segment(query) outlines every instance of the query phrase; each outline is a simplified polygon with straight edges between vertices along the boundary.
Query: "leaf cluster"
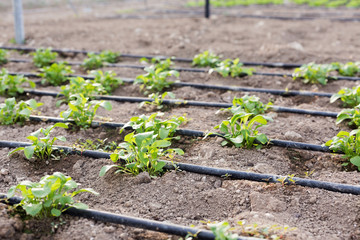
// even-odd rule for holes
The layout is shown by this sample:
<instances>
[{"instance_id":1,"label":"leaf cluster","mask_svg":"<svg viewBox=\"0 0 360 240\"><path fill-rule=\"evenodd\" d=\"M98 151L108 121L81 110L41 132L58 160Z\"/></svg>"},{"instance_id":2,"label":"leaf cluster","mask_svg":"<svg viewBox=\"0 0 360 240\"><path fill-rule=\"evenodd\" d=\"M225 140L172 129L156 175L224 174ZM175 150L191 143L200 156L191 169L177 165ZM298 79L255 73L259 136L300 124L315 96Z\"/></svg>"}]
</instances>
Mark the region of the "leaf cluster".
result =
<instances>
[{"instance_id":1,"label":"leaf cluster","mask_svg":"<svg viewBox=\"0 0 360 240\"><path fill-rule=\"evenodd\" d=\"M6 125L8 125L16 123L24 123L29 117L32 112L33 111L40 106L44 104L42 103L37 103L35 99L31 99L27 101L21 101L17 103L15 98L14 97L12 98L7 98L4 103L0 104L0 123Z\"/></svg>"},{"instance_id":2,"label":"leaf cluster","mask_svg":"<svg viewBox=\"0 0 360 240\"><path fill-rule=\"evenodd\" d=\"M254 114L252 116L263 114L270 108L271 108L272 104L271 102L265 104L261 102L259 97L255 96L250 96L246 95L240 98L238 98L234 97L232 102L233 106L229 108L224 109L220 109L220 111L228 111L232 113L232 114L236 114L242 112L250 113Z\"/></svg>"},{"instance_id":3,"label":"leaf cluster","mask_svg":"<svg viewBox=\"0 0 360 240\"><path fill-rule=\"evenodd\" d=\"M359 128L360 126L360 105L357 106L351 109L345 109L340 112L337 116L336 124L339 124L345 120L349 120L349 121L348 125L355 128Z\"/></svg>"},{"instance_id":4,"label":"leaf cluster","mask_svg":"<svg viewBox=\"0 0 360 240\"><path fill-rule=\"evenodd\" d=\"M162 104L165 98L168 96L173 99L175 98L175 95L171 92L165 92L161 94L157 92L149 95L148 97L153 99L153 101L146 101L142 102L139 104L139 108L144 108L151 111L152 109L152 107L156 107L156 109L160 110L164 108L164 107Z\"/></svg>"},{"instance_id":5,"label":"leaf cluster","mask_svg":"<svg viewBox=\"0 0 360 240\"><path fill-rule=\"evenodd\" d=\"M154 65L156 69L162 69L162 71L167 71L171 69L171 65L172 66L174 65L174 61L173 63L172 58L162 59L158 57L154 57L156 58L152 58L150 62ZM142 58L141 57L140 62L144 62L147 63L150 61L146 58Z\"/></svg>"},{"instance_id":6,"label":"leaf cluster","mask_svg":"<svg viewBox=\"0 0 360 240\"><path fill-rule=\"evenodd\" d=\"M96 71L92 71L91 70L90 75L94 76L94 80L92 80L93 83L100 84L105 91L105 94L109 94L113 92L113 90L117 88L119 85L123 84L123 82L120 78L116 78L116 73L109 71L104 72L100 70Z\"/></svg>"},{"instance_id":7,"label":"leaf cluster","mask_svg":"<svg viewBox=\"0 0 360 240\"><path fill-rule=\"evenodd\" d=\"M58 217L66 210L71 207L82 209L87 209L88 207L86 204L74 201L73 197L83 192L88 192L97 195L99 194L90 188L85 188L74 191L79 185L70 177L64 175L64 173L56 172L52 175L47 175L41 178L39 182L23 181L17 185L10 188L7 195L9 198L14 196L16 192L20 192L23 198L19 204L15 205L15 207L21 206L29 216L40 218Z\"/></svg>"},{"instance_id":8,"label":"leaf cluster","mask_svg":"<svg viewBox=\"0 0 360 240\"><path fill-rule=\"evenodd\" d=\"M147 67L144 69L147 73L143 75L140 75L135 79L134 84L140 84L140 88L146 95L149 93L160 92L167 88L169 88L173 82L174 81L168 81L168 77L175 76L175 77L179 77L179 72L175 71L176 70L165 71L161 68L157 68L153 65L149 67Z\"/></svg>"},{"instance_id":9,"label":"leaf cluster","mask_svg":"<svg viewBox=\"0 0 360 240\"><path fill-rule=\"evenodd\" d=\"M23 93L25 89L21 86L26 83L32 88L35 88L35 83L21 75L14 75L16 76L9 75L8 71L6 69L2 69L1 73L0 74L0 95L17 96Z\"/></svg>"},{"instance_id":10,"label":"leaf cluster","mask_svg":"<svg viewBox=\"0 0 360 240\"><path fill-rule=\"evenodd\" d=\"M41 68L51 65L54 62L58 55L56 52L52 52L52 48L46 48L48 49L39 48L41 49L37 49L35 53L31 53L31 54L33 57L33 62L36 67Z\"/></svg>"},{"instance_id":11,"label":"leaf cluster","mask_svg":"<svg viewBox=\"0 0 360 240\"><path fill-rule=\"evenodd\" d=\"M209 73L211 74L213 71L217 72L223 76L224 77L230 76L232 77L236 77L251 76L255 70L252 68L245 68L243 67L243 63L240 62L239 58L234 59L236 60L228 59L224 60L219 63L215 68L210 69Z\"/></svg>"},{"instance_id":12,"label":"leaf cluster","mask_svg":"<svg viewBox=\"0 0 360 240\"><path fill-rule=\"evenodd\" d=\"M326 142L325 145L335 152L343 152L344 154L343 158L347 159L360 170L360 129L357 129L350 132L350 133L345 131L341 131L332 139ZM343 164L344 166L348 166L348 162Z\"/></svg>"},{"instance_id":13,"label":"leaf cluster","mask_svg":"<svg viewBox=\"0 0 360 240\"><path fill-rule=\"evenodd\" d=\"M214 129L218 129L223 133L208 133L207 136L211 134L215 134L220 136L224 138L224 140L221 144L222 146L229 145L233 145L238 148L241 147L252 148L250 147L256 146L257 149L261 148L262 145L267 144L268 140L267 135L259 133L258 128L266 125L268 120L272 120L271 118L260 115L253 116L253 113L240 112L235 114L228 120L224 120L221 124L214 127Z\"/></svg>"},{"instance_id":14,"label":"leaf cluster","mask_svg":"<svg viewBox=\"0 0 360 240\"><path fill-rule=\"evenodd\" d=\"M311 63L302 65L300 68L296 68L293 73L292 75L294 80L298 79L302 79L302 81L306 84L315 84L319 83L323 85L326 85L328 80L329 74L330 72L335 71L337 67L335 65L331 64L317 64L313 62Z\"/></svg>"},{"instance_id":15,"label":"leaf cluster","mask_svg":"<svg viewBox=\"0 0 360 240\"><path fill-rule=\"evenodd\" d=\"M72 74L74 72L71 68L71 66L68 66L66 62L61 62L57 63L53 63L51 66L47 66L40 69L41 73L39 75L43 78L41 82L43 84L48 83L51 85L55 86L59 86L66 82L68 78L67 76L68 74Z\"/></svg>"},{"instance_id":16,"label":"leaf cluster","mask_svg":"<svg viewBox=\"0 0 360 240\"><path fill-rule=\"evenodd\" d=\"M360 73L360 62L349 62L345 64L337 62L333 63L332 62L333 67L338 71L341 76L347 76L352 77L359 73Z\"/></svg>"},{"instance_id":17,"label":"leaf cluster","mask_svg":"<svg viewBox=\"0 0 360 240\"><path fill-rule=\"evenodd\" d=\"M6 50L2 49L0 49L0 65L6 64L8 61L7 59L8 53Z\"/></svg>"},{"instance_id":18,"label":"leaf cluster","mask_svg":"<svg viewBox=\"0 0 360 240\"><path fill-rule=\"evenodd\" d=\"M330 103L332 103L339 99L343 102L344 107L354 107L360 104L360 86L356 86L352 88L345 88L341 89L338 93L334 94L330 99Z\"/></svg>"},{"instance_id":19,"label":"leaf cluster","mask_svg":"<svg viewBox=\"0 0 360 240\"><path fill-rule=\"evenodd\" d=\"M60 113L60 117L64 118L64 120L70 119L74 121L75 125L83 129L89 128L96 115L96 112L100 106L107 110L111 110L112 108L111 104L107 101L89 100L90 99L85 97L81 94L70 95L71 100L68 104L68 109Z\"/></svg>"},{"instance_id":20,"label":"leaf cluster","mask_svg":"<svg viewBox=\"0 0 360 240\"><path fill-rule=\"evenodd\" d=\"M53 154L54 151L59 149L53 146L53 145L56 140L59 140L65 142L66 138L62 136L52 137L50 135L51 131L56 127L64 128L68 128L68 125L64 123L57 123L51 126L50 126L45 129L41 128L34 132L30 134L31 135L26 138L32 141L32 145L25 147L21 147L17 148L9 153L10 155L18 151L24 151L25 157L28 159L30 159L35 155L36 158L42 160L48 160L55 157Z\"/></svg>"},{"instance_id":21,"label":"leaf cluster","mask_svg":"<svg viewBox=\"0 0 360 240\"><path fill-rule=\"evenodd\" d=\"M118 59L120 55L119 53L115 53L111 51L102 51L100 54L90 53L87 54L88 58L85 59L82 65L83 66L85 70L92 70L100 68L104 66L104 63L114 63L118 62Z\"/></svg>"},{"instance_id":22,"label":"leaf cluster","mask_svg":"<svg viewBox=\"0 0 360 240\"><path fill-rule=\"evenodd\" d=\"M213 68L218 66L221 61L219 56L216 55L208 51L204 51L203 53L198 54L194 56L192 63L193 66L202 67L211 67Z\"/></svg>"}]
</instances>

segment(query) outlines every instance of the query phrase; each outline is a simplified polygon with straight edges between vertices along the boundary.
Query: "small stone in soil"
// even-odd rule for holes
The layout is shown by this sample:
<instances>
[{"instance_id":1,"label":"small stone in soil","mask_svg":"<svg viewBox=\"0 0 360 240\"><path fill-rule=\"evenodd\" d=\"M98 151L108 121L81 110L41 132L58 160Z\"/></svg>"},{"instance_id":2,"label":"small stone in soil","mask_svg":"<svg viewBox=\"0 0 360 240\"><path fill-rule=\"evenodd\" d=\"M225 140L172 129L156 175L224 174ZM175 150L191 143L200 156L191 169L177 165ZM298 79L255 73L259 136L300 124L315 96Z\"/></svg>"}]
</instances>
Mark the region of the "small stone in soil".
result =
<instances>
[{"instance_id":1,"label":"small stone in soil","mask_svg":"<svg viewBox=\"0 0 360 240\"><path fill-rule=\"evenodd\" d=\"M145 183L149 183L151 182L151 178L148 172L141 172L140 174L136 176L136 181L138 184Z\"/></svg>"}]
</instances>

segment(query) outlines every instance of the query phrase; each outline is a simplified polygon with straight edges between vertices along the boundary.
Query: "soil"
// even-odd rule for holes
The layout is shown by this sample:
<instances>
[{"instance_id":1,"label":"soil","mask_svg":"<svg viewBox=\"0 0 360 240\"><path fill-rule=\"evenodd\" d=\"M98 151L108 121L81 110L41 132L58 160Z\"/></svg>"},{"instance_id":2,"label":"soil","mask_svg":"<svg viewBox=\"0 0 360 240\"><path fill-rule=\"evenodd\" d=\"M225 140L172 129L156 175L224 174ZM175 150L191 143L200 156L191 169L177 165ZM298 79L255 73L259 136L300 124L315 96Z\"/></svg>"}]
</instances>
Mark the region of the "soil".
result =
<instances>
[{"instance_id":1,"label":"soil","mask_svg":"<svg viewBox=\"0 0 360 240\"><path fill-rule=\"evenodd\" d=\"M124 53L173 56L191 58L196 54L205 50L210 50L227 58L239 58L243 61L304 63L315 61L319 63L356 61L360 53L359 42L360 30L358 22L340 21L321 18L308 21L285 21L269 19L229 17L219 14L231 10L221 9L214 10L215 14L208 20L194 14L185 14L184 1L179 0L167 5L165 1L148 1L149 7L146 11L138 1L111 2L103 4L76 5L79 12L77 16L67 7L33 9L25 11L26 46L93 50L97 51L107 49ZM280 237L285 226L295 227L284 234L284 239L359 239L360 209L358 196L296 186L286 186L220 178L185 172L167 172L162 177L152 178L143 174L139 177L109 173L104 177L99 177L100 168L110 162L106 159L93 159L80 156L63 156L60 160L47 162L27 161L22 154L7 155L10 149L4 148L0 150L0 192L6 193L9 187L25 180L38 181L42 176L60 171L70 176L84 187L91 187L100 193L98 197L86 194L76 197L94 209L189 226L202 226L201 221L229 221L234 227L239 220L262 227L277 225L282 228L274 232ZM340 183L359 184L359 172L351 168L343 169L341 156L310 151L268 147L258 150L239 149L220 146L221 139L215 138L200 139L182 137L174 146L184 149L185 155L178 157L176 161L201 165L270 174L290 175ZM57 219L43 221L35 220L22 221L18 216L13 217L5 205L0 205L0 238L5 239L177 239L175 236L67 216ZM259 130L273 139L284 139L322 145L342 130L351 130L345 125L335 125L334 118L271 112L272 122ZM180 81L213 84L335 93L343 87L357 86L355 81L331 81L326 85L309 85L283 77L250 76L242 78L223 78L215 74L181 72ZM197 107L174 107L165 111L164 117L186 115L190 120L183 128L208 131L229 116L215 113L218 109ZM305 14L327 16L354 16L356 10L346 9L330 9L283 6L231 8L232 13L244 14L248 13L298 16ZM340 103L329 104L329 98L315 97L286 97L255 93L264 102L272 101L274 105L313 110L338 112L342 109ZM186 87L171 89L179 99L230 103L234 96L244 96L242 92L207 90ZM56 129L53 134L66 136L67 141L64 145L72 146L80 139L106 139L120 143L124 137L115 130L97 128L78 131ZM153 113L138 108L138 104L112 102L113 111L98 110L98 115L116 122L127 122L133 116ZM49 123L28 123L24 125L0 126L0 140L27 141L26 136ZM14 34L11 11L7 8L0 21L0 45L9 45ZM39 109L42 115L58 117L60 112L65 110L67 106L55 107L57 99L46 96L27 96L44 103ZM143 97L137 86L125 84L114 91L113 95ZM10 71L33 72L38 70L30 63L9 63L3 66ZM124 68L103 68L115 71L119 76L134 78L144 71ZM258 71L289 73L293 70L255 67ZM60 57L68 61L83 61L84 55L73 56ZM30 56L11 52L11 58L31 59ZM121 63L138 64L137 60L124 58ZM58 91L59 87L42 86L38 89ZM73 67L77 74L86 73L79 67ZM184 10L184 14L170 12L175 9ZM177 66L190 66L177 63Z\"/></svg>"}]
</instances>

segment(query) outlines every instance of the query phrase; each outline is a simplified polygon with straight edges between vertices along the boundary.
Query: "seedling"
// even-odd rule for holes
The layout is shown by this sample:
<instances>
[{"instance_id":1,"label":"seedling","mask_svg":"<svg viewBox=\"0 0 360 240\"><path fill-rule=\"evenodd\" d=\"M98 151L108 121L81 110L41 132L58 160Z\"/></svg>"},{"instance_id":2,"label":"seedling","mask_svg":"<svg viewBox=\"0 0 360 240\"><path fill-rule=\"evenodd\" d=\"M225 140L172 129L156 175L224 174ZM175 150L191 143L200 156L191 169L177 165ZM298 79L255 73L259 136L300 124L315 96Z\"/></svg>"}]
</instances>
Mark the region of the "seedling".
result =
<instances>
[{"instance_id":1,"label":"seedling","mask_svg":"<svg viewBox=\"0 0 360 240\"><path fill-rule=\"evenodd\" d=\"M177 117L173 116L169 119L163 120L156 118L159 116L163 116L163 113L154 113L149 116L143 115L136 117L132 117L129 122L125 124L123 128L121 128L120 133L125 129L130 127L138 133L150 132L151 131L158 136L159 139L164 139L172 137L176 131L178 127L182 124L186 124L188 120L185 116Z\"/></svg>"},{"instance_id":2,"label":"seedling","mask_svg":"<svg viewBox=\"0 0 360 240\"><path fill-rule=\"evenodd\" d=\"M123 84L123 82L121 79L117 78L116 77L116 73L109 71L103 72L100 70L96 71L92 71L91 70L90 75L94 76L95 79L91 82L98 84L100 84L104 89L106 94L108 94L112 93L114 89L116 89L119 85Z\"/></svg>"},{"instance_id":3,"label":"seedling","mask_svg":"<svg viewBox=\"0 0 360 240\"><path fill-rule=\"evenodd\" d=\"M129 173L137 176L139 173L144 171L148 172L150 176L156 176L162 173L166 163L160 160L164 158L172 159L177 154L181 155L184 154L183 150L177 148L171 149L172 148L164 149L171 145L170 138L166 138L159 140L158 135L152 131L136 134L133 132L124 137L125 142L119 144L119 150L115 151L110 157L113 162L119 164L103 166L99 175L104 176L111 168L115 167L119 169L114 173Z\"/></svg>"},{"instance_id":4,"label":"seedling","mask_svg":"<svg viewBox=\"0 0 360 240\"><path fill-rule=\"evenodd\" d=\"M345 64L340 63L336 62L337 63L332 63L332 64L337 71L338 71L340 75L344 76L348 76L350 77L354 76L360 72L360 62L349 62Z\"/></svg>"},{"instance_id":5,"label":"seedling","mask_svg":"<svg viewBox=\"0 0 360 240\"><path fill-rule=\"evenodd\" d=\"M84 140L80 139L78 139L74 145L74 147L78 149L79 148L83 150L94 150L106 152L112 152L116 150L118 145L115 141L110 142L106 141L109 139L103 139L105 140L99 139L94 140L88 139Z\"/></svg>"},{"instance_id":6,"label":"seedling","mask_svg":"<svg viewBox=\"0 0 360 240\"><path fill-rule=\"evenodd\" d=\"M192 64L193 66L202 67L209 67L214 68L218 66L221 61L219 56L216 55L208 51L204 51L203 53L198 54L194 56Z\"/></svg>"},{"instance_id":7,"label":"seedling","mask_svg":"<svg viewBox=\"0 0 360 240\"><path fill-rule=\"evenodd\" d=\"M85 59L82 66L83 66L85 70L92 70L97 69L103 67L103 58L101 56L94 53L89 53L87 54L88 58L86 59Z\"/></svg>"},{"instance_id":8,"label":"seedling","mask_svg":"<svg viewBox=\"0 0 360 240\"><path fill-rule=\"evenodd\" d=\"M119 57L122 55L120 53L114 52L107 50L103 51L99 54L99 55L103 62L113 63L117 63L119 61Z\"/></svg>"},{"instance_id":9,"label":"seedling","mask_svg":"<svg viewBox=\"0 0 360 240\"><path fill-rule=\"evenodd\" d=\"M332 64L316 64L312 62L312 63L302 65L300 68L296 68L294 71L292 75L294 80L298 79L302 79L305 84L315 84L319 83L323 85L326 85L328 80L329 74L332 71L336 70L336 66Z\"/></svg>"},{"instance_id":10,"label":"seedling","mask_svg":"<svg viewBox=\"0 0 360 240\"><path fill-rule=\"evenodd\" d=\"M167 78L172 76L179 77L179 72L178 72L174 70L167 71L163 71L163 69L159 68L158 69L154 66L151 66L144 69L147 73L148 74L141 75L136 78L134 82L134 84L140 84L140 88L146 95L150 93L159 92L163 91L165 89L170 87L173 82L174 81L168 81Z\"/></svg>"},{"instance_id":11,"label":"seedling","mask_svg":"<svg viewBox=\"0 0 360 240\"><path fill-rule=\"evenodd\" d=\"M8 52L6 50L0 49L0 65L6 64L8 62L7 58L8 56Z\"/></svg>"},{"instance_id":12,"label":"seedling","mask_svg":"<svg viewBox=\"0 0 360 240\"><path fill-rule=\"evenodd\" d=\"M282 185L283 186L288 185L286 184L291 184L295 183L295 180L293 179L295 175L296 174L292 174L287 176L281 177L276 179L276 181L280 182Z\"/></svg>"},{"instance_id":13,"label":"seedling","mask_svg":"<svg viewBox=\"0 0 360 240\"><path fill-rule=\"evenodd\" d=\"M60 113L60 117L64 118L64 120L72 119L76 125L82 129L89 128L96 115L96 112L99 107L102 107L107 110L111 110L112 108L110 102L106 101L101 101L95 100L89 101L89 99L85 97L81 94L70 95L70 99L74 99L69 102L68 105L69 108L67 110Z\"/></svg>"},{"instance_id":14,"label":"seedling","mask_svg":"<svg viewBox=\"0 0 360 240\"><path fill-rule=\"evenodd\" d=\"M347 124L352 127L357 128L360 126L360 105L359 105L352 109L345 109L340 112L337 116L337 119L336 124L338 124L345 120L349 120L351 121Z\"/></svg>"},{"instance_id":15,"label":"seedling","mask_svg":"<svg viewBox=\"0 0 360 240\"><path fill-rule=\"evenodd\" d=\"M236 240L240 237L237 234L231 233L231 230L233 230L228 222L216 222L214 223L208 223L207 225L213 233L215 236L215 240Z\"/></svg>"},{"instance_id":16,"label":"seedling","mask_svg":"<svg viewBox=\"0 0 360 240\"><path fill-rule=\"evenodd\" d=\"M160 110L164 108L164 107L162 104L166 96L168 96L173 99L175 98L175 95L171 92L164 92L163 94L157 93L153 93L149 95L150 96L148 97L153 99L153 101L146 101L142 102L139 104L139 108L145 108L145 109L150 111L153 110L153 107L156 107L156 109Z\"/></svg>"},{"instance_id":17,"label":"seedling","mask_svg":"<svg viewBox=\"0 0 360 240\"><path fill-rule=\"evenodd\" d=\"M104 88L100 83L96 83L92 81L88 80L84 80L84 79L80 77L75 77L77 78L70 78L70 83L67 85L61 86L61 89L60 94L63 94L65 98L65 102L70 100L70 96L77 94L81 94L85 97L88 98L92 96L93 95L100 95L106 92ZM57 105L62 102L63 101L58 101Z\"/></svg>"},{"instance_id":18,"label":"seedling","mask_svg":"<svg viewBox=\"0 0 360 240\"><path fill-rule=\"evenodd\" d=\"M360 172L360 129L357 129L350 132L351 133L344 131L340 131L334 138L330 140L325 143L325 146L328 146L332 151L337 152L343 152L344 154L343 158L348 160L350 161L342 164L344 166L348 166L349 162L356 166L357 166Z\"/></svg>"},{"instance_id":19,"label":"seedling","mask_svg":"<svg viewBox=\"0 0 360 240\"><path fill-rule=\"evenodd\" d=\"M57 158L53 154L54 151L59 149L53 146L53 145L56 140L59 140L65 142L66 138L62 136L59 136L51 138L50 135L51 131L56 127L64 128L68 128L68 125L64 123L57 123L51 126L50 126L45 129L41 128L34 132L30 134L31 135L26 138L32 141L32 145L25 147L21 147L17 148L9 153L8 156L18 151L24 151L25 157L28 159L30 159L35 155L36 158L42 160L48 160L52 158ZM44 137L40 136L44 134Z\"/></svg>"},{"instance_id":20,"label":"seedling","mask_svg":"<svg viewBox=\"0 0 360 240\"><path fill-rule=\"evenodd\" d=\"M45 49L39 48L41 49L37 49L35 53L31 53L32 56L33 54L33 62L36 67L41 68L51 65L55 60L58 55L56 52L52 52L52 49L50 48Z\"/></svg>"},{"instance_id":21,"label":"seedling","mask_svg":"<svg viewBox=\"0 0 360 240\"><path fill-rule=\"evenodd\" d=\"M22 181L17 185L10 188L6 197L10 198L14 196L16 192L20 192L23 198L20 203L15 205L14 208L22 207L28 215L38 218L59 217L61 213L72 207L79 209L87 209L88 207L86 204L74 201L73 197L83 192L91 193L95 195L100 195L91 188L85 188L73 191L79 185L70 177L56 171L53 175L47 175L41 178L40 182Z\"/></svg>"},{"instance_id":22,"label":"seedling","mask_svg":"<svg viewBox=\"0 0 360 240\"><path fill-rule=\"evenodd\" d=\"M4 103L0 104L0 123L6 125L14 124L15 123L19 123L23 124L29 117L32 112L37 108L42 105L44 104L42 103L37 103L35 99L31 99L27 101L21 101L17 103L15 98L7 98Z\"/></svg>"},{"instance_id":23,"label":"seedling","mask_svg":"<svg viewBox=\"0 0 360 240\"><path fill-rule=\"evenodd\" d=\"M43 78L41 82L42 84L49 83L50 85L59 86L65 83L66 82L68 77L66 75L74 73L70 66L66 65L68 63L64 62L59 62L61 63L54 63L50 66L41 68L40 70L42 73L38 74Z\"/></svg>"},{"instance_id":24,"label":"seedling","mask_svg":"<svg viewBox=\"0 0 360 240\"><path fill-rule=\"evenodd\" d=\"M227 76L236 77L251 76L255 70L252 68L244 68L243 65L238 58L234 60L228 59L222 61L214 68L210 69L209 73L211 74L214 70L220 74L224 77L229 77Z\"/></svg>"},{"instance_id":25,"label":"seedling","mask_svg":"<svg viewBox=\"0 0 360 240\"><path fill-rule=\"evenodd\" d=\"M3 68L0 74L0 95L17 96L23 93L24 91L23 84L28 83L31 88L35 88L35 86L36 86L34 82L26 78L21 75L14 75L16 76L9 75L7 70Z\"/></svg>"},{"instance_id":26,"label":"seedling","mask_svg":"<svg viewBox=\"0 0 360 240\"><path fill-rule=\"evenodd\" d=\"M270 101L267 105L261 102L259 97L255 96L250 96L246 95L238 99L235 96L232 102L233 106L229 108L224 109L220 109L220 111L228 111L232 113L232 114L236 114L241 112L252 113L252 117L256 116L257 115L263 114L270 108L271 108L272 103Z\"/></svg>"},{"instance_id":27,"label":"seedling","mask_svg":"<svg viewBox=\"0 0 360 240\"><path fill-rule=\"evenodd\" d=\"M170 70L171 66L175 65L174 64L174 61L173 63L172 58L168 58L164 60L162 60L159 58L152 58L151 61L152 64L154 64L156 69L162 69L162 71L166 71ZM142 58L141 57L140 62L144 62L148 63L150 61L146 58Z\"/></svg>"},{"instance_id":28,"label":"seedling","mask_svg":"<svg viewBox=\"0 0 360 240\"><path fill-rule=\"evenodd\" d=\"M267 124L267 120L271 120L271 118L260 115L255 116L251 118L253 114L249 113L241 112L232 116L230 120L225 120L219 125L215 126L215 129L219 129L223 134L217 133L207 133L206 137L211 134L215 134L220 136L225 139L221 144L222 146L229 145L233 145L238 148L239 147L243 147L250 148L255 145L258 150L262 145L267 144L268 140L267 136L264 134L259 134L258 128Z\"/></svg>"},{"instance_id":29,"label":"seedling","mask_svg":"<svg viewBox=\"0 0 360 240\"><path fill-rule=\"evenodd\" d=\"M360 86L356 86L356 87L351 88L353 89L345 88L341 89L338 93L334 94L330 99L330 103L332 103L339 99L343 102L343 106L346 107L354 107L360 104Z\"/></svg>"}]
</instances>

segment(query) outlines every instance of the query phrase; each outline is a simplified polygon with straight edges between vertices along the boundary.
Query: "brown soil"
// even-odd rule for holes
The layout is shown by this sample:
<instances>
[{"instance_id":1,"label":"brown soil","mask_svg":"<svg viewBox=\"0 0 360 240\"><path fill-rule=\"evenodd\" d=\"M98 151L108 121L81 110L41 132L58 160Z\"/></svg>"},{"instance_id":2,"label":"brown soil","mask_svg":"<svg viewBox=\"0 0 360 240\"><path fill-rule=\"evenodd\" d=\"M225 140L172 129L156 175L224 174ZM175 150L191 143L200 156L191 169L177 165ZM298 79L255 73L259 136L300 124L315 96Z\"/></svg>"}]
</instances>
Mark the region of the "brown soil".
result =
<instances>
[{"instance_id":1,"label":"brown soil","mask_svg":"<svg viewBox=\"0 0 360 240\"><path fill-rule=\"evenodd\" d=\"M44 175L59 171L71 176L84 187L91 187L100 193L99 197L84 195L77 198L94 209L189 226L202 225L200 221L228 221L234 225L244 219L248 224L288 226L298 228L285 234L285 239L360 239L359 200L357 196L295 186L269 185L261 183L220 178L185 172L168 172L164 176L150 180L145 176L138 177L108 174L104 177L97 176L102 166L110 162L106 159L92 159L79 156L64 156L61 160L47 163L29 162L22 154L7 155L10 149L0 149L0 192L7 192L8 188L25 179L37 181ZM164 1L147 1L151 3L156 2L153 9L146 12L137 4L129 2L122 4L78 6L80 13L77 17L68 9L64 7L25 11L27 46L96 50L110 49L124 53L165 55L192 58L195 54L209 49L228 58L240 57L243 61L304 63L308 62L355 61L360 53L358 38L360 34L359 23L334 21L323 19L307 21L287 21L226 17L222 15L215 15L209 20L190 15L155 14L166 9L179 9L184 1L180 1L167 6ZM359 172L342 169L340 156L308 151L269 147L259 150L224 148L220 146L220 139L214 138L202 140L183 137L175 146L185 149L185 155L176 159L181 162L246 171L304 177L306 172L313 172L308 178L350 184L359 184ZM29 221L25 222L10 216L5 206L0 204L0 239L167 239L175 237L138 229L64 216L62 220L53 220L43 223ZM322 144L337 134L339 130L350 130L346 125L335 126L335 119L329 118L280 113L268 113L275 120L260 130L271 138L292 140L315 144ZM184 73L180 77L181 81L212 84L234 85L267 88L327 92L335 92L344 87L356 86L357 82L343 81L333 81L325 86L309 86L289 78L252 76L243 78L222 78L215 74ZM214 113L219 109L194 107L175 107L165 112L165 116L186 114L190 120L185 128L206 131L211 129L228 116ZM323 111L341 111L341 103L330 104L328 98L312 97L284 97L267 94L256 94L263 102L272 101L275 105ZM180 99L215 102L230 102L234 96L244 96L241 92L209 91L187 87L171 89ZM67 139L65 145L72 146L79 139L106 139L121 142L123 137L118 131L98 128L81 131L55 130L54 135L64 135ZM138 108L138 104L112 102L113 108L110 112L99 110L98 114L118 122L126 122L133 116L152 113ZM24 141L31 132L48 125L44 123L27 123L23 126L0 126L0 140ZM258 14L283 13L300 13L335 14L336 10L283 7L258 7ZM0 45L8 45L13 36L12 15L2 11ZM40 109L42 115L57 117L66 107L55 108L56 98L32 96L44 104ZM137 86L123 85L112 94L123 96L142 96ZM8 63L4 67L12 71L28 72L38 70L31 64ZM133 78L144 71L122 68L104 68L116 72L120 76ZM130 9L133 15L145 15L144 19L129 19L113 16ZM257 68L258 71L290 73L292 70ZM233 12L253 13L257 8L233 8ZM78 56L62 58L69 61L82 61L84 57ZM343 15L352 15L354 10L340 9ZM26 58L30 56L11 53L11 57ZM59 91L57 87L41 87L46 90ZM124 59L123 63L138 63L132 59ZM85 73L78 67L73 67L78 74ZM45 225L40 230L37 225ZM190 66L184 63L177 66Z\"/></svg>"}]
</instances>

